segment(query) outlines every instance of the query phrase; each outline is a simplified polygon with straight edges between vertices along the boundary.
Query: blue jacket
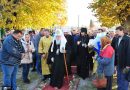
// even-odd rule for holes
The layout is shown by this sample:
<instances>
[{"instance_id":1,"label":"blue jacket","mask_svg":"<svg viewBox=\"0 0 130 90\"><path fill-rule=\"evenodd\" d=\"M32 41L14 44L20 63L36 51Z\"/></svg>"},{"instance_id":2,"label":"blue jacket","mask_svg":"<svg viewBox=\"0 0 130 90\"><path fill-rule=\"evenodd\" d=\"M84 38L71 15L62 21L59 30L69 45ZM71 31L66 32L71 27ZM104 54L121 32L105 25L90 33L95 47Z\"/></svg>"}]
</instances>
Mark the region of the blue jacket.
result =
<instances>
[{"instance_id":1,"label":"blue jacket","mask_svg":"<svg viewBox=\"0 0 130 90\"><path fill-rule=\"evenodd\" d=\"M111 45L110 48L108 46L107 51L105 51L104 56L106 56L106 57L103 57L103 56L98 56L96 60L98 61L98 69L97 70L98 73L104 73L105 76L112 76L114 74L114 61L115 61L115 54L114 51L111 52L112 49L111 49ZM110 55L110 54L112 54ZM108 57L107 57L108 56ZM110 57L109 56L110 56Z\"/></svg>"},{"instance_id":2,"label":"blue jacket","mask_svg":"<svg viewBox=\"0 0 130 90\"><path fill-rule=\"evenodd\" d=\"M21 41L17 41L12 35L9 35L4 41L2 47L1 57L2 59L0 61L1 64L10 65L19 65L21 61L22 54L20 53L24 53L24 49L21 43Z\"/></svg>"}]
</instances>

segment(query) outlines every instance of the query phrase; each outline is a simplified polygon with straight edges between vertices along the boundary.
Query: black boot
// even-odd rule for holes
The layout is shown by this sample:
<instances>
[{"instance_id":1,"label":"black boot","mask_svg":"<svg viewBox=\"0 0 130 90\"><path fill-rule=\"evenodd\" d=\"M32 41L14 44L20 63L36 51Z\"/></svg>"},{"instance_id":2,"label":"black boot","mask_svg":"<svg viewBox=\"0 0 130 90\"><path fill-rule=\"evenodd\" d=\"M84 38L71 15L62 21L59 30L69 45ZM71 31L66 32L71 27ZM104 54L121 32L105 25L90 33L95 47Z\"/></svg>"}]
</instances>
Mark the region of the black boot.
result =
<instances>
[{"instance_id":1,"label":"black boot","mask_svg":"<svg viewBox=\"0 0 130 90\"><path fill-rule=\"evenodd\" d=\"M35 72L36 70L34 67L31 71L31 72Z\"/></svg>"},{"instance_id":2,"label":"black boot","mask_svg":"<svg viewBox=\"0 0 130 90\"><path fill-rule=\"evenodd\" d=\"M7 86L3 86L2 89L3 90L12 90L12 88Z\"/></svg>"},{"instance_id":3,"label":"black boot","mask_svg":"<svg viewBox=\"0 0 130 90\"><path fill-rule=\"evenodd\" d=\"M30 84L30 80L28 79L22 81L26 84Z\"/></svg>"}]
</instances>

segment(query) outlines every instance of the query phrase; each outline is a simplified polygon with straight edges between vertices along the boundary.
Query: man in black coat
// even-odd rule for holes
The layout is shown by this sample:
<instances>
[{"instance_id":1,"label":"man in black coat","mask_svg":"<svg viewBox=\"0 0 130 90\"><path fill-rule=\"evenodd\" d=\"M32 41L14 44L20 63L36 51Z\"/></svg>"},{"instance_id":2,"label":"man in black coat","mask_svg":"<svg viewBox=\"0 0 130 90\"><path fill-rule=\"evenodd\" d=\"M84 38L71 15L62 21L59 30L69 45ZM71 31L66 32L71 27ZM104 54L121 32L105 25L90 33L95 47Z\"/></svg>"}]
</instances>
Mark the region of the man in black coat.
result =
<instances>
[{"instance_id":1,"label":"man in black coat","mask_svg":"<svg viewBox=\"0 0 130 90\"><path fill-rule=\"evenodd\" d=\"M67 41L66 46L66 58L67 64L68 74L70 75L72 73L71 70L71 61L72 63L71 59L72 51L73 43L73 39L71 35L70 36L70 31L68 30L64 30L64 35Z\"/></svg>"},{"instance_id":2,"label":"man in black coat","mask_svg":"<svg viewBox=\"0 0 130 90\"><path fill-rule=\"evenodd\" d=\"M125 76L126 76L123 72L124 69L130 67L130 38L126 35L125 35L124 31L125 33L125 31L124 27L120 26L116 28L116 33L118 36L117 38L113 39L115 43L114 48L116 53L115 56L116 54L117 66L117 79L118 89L116 90L128 90L129 83L128 82L125 78Z\"/></svg>"},{"instance_id":3,"label":"man in black coat","mask_svg":"<svg viewBox=\"0 0 130 90\"><path fill-rule=\"evenodd\" d=\"M78 54L77 49L77 42L79 38L79 36L77 32L79 30L73 29L72 32L73 45L72 50L71 62L73 65L77 65L77 60L78 56L77 52Z\"/></svg>"},{"instance_id":4,"label":"man in black coat","mask_svg":"<svg viewBox=\"0 0 130 90\"><path fill-rule=\"evenodd\" d=\"M118 35L116 34L112 40L111 46L115 49L116 49L116 45L118 42ZM117 58L116 60L117 56L117 52L116 54L117 49L115 52L115 66L117 66Z\"/></svg>"},{"instance_id":5,"label":"man in black coat","mask_svg":"<svg viewBox=\"0 0 130 90\"><path fill-rule=\"evenodd\" d=\"M89 38L87 34L87 29L85 28L81 28L81 34L77 42L78 55L77 66L77 74L83 79L85 79L89 77L89 62L87 56L88 58L88 46Z\"/></svg>"}]
</instances>

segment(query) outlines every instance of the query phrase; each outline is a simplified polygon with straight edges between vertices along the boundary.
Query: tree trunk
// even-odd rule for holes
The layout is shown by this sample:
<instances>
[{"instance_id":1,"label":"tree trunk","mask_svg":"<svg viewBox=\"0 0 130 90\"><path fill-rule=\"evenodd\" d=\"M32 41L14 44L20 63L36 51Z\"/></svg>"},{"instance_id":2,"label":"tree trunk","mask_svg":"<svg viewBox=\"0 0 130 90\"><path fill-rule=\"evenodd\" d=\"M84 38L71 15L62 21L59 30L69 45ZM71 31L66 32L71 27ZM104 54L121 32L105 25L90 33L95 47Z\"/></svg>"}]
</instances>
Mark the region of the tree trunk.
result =
<instances>
[{"instance_id":1,"label":"tree trunk","mask_svg":"<svg viewBox=\"0 0 130 90\"><path fill-rule=\"evenodd\" d=\"M126 28L130 31L130 15L128 17L127 15L125 26L126 24Z\"/></svg>"}]
</instances>

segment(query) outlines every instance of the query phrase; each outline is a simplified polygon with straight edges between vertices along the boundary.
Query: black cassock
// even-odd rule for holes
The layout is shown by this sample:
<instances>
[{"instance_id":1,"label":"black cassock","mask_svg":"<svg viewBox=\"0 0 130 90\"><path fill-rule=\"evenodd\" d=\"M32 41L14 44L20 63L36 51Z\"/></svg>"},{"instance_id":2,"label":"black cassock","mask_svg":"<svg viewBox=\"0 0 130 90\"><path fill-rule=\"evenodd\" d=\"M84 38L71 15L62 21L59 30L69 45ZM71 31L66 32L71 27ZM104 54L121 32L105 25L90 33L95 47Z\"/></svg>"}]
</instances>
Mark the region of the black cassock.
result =
<instances>
[{"instance_id":1,"label":"black cassock","mask_svg":"<svg viewBox=\"0 0 130 90\"><path fill-rule=\"evenodd\" d=\"M89 41L89 37L87 35L85 36L80 36L79 40L77 40L82 42L78 45L78 55L77 68L77 73L80 77L84 79L88 77L89 77L89 61L87 60L88 50L88 46L87 46Z\"/></svg>"},{"instance_id":2,"label":"black cassock","mask_svg":"<svg viewBox=\"0 0 130 90\"><path fill-rule=\"evenodd\" d=\"M89 52L87 56L87 58L89 62L89 70L92 71L93 71L93 67L94 65L93 61L93 57L95 54L94 50L92 49L94 48L88 47L88 52ZM94 36L89 36L89 39L94 39Z\"/></svg>"},{"instance_id":3,"label":"black cassock","mask_svg":"<svg viewBox=\"0 0 130 90\"><path fill-rule=\"evenodd\" d=\"M63 84L65 71L64 58L63 53L60 53L59 49L60 51L60 45L56 45L56 40L54 43L53 52L51 52L51 46L53 45L50 46L48 58L47 63L50 64L51 64L51 79L50 84L51 86L61 88ZM54 62L51 61L52 56L54 58Z\"/></svg>"},{"instance_id":4,"label":"black cassock","mask_svg":"<svg viewBox=\"0 0 130 90\"><path fill-rule=\"evenodd\" d=\"M71 35L65 35L66 41L67 39L66 48L66 59L68 72L69 76L72 72L71 71L71 64L72 60L71 62L72 51L73 43L73 39Z\"/></svg>"}]
</instances>

